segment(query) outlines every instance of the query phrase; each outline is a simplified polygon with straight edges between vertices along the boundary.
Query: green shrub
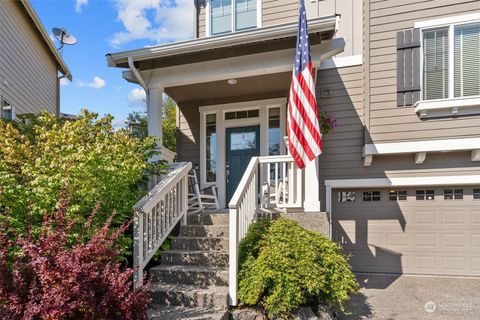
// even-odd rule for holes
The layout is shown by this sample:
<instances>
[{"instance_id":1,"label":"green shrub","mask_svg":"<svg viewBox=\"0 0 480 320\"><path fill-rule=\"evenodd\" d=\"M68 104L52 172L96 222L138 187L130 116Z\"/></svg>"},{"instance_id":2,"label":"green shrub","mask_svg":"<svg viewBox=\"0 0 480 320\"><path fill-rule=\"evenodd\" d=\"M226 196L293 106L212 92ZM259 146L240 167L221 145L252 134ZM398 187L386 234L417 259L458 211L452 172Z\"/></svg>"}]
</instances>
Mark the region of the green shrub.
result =
<instances>
[{"instance_id":1,"label":"green shrub","mask_svg":"<svg viewBox=\"0 0 480 320\"><path fill-rule=\"evenodd\" d=\"M93 226L101 227L114 209L117 213L113 225L119 225L132 218L132 207L142 195L138 188L145 180L152 167L147 160L154 155L155 140L149 138L142 140L132 137L127 130L113 130L111 115L99 119L97 114L82 111L76 121L57 121L54 116L44 113L35 118L30 117L16 123L0 121L0 190L2 194L0 205L14 213L9 219L9 225L16 228L17 232L25 232L28 220L34 234L39 230L44 212L52 212L58 201L61 189L66 186L72 191L71 205L67 213L67 218L79 225L83 225L95 204L100 203ZM81 228L77 228L69 235L72 242L76 239L80 240L90 237ZM127 237L121 238L126 252L130 251L131 243Z\"/></svg>"},{"instance_id":2,"label":"green shrub","mask_svg":"<svg viewBox=\"0 0 480 320\"><path fill-rule=\"evenodd\" d=\"M319 300L328 304L338 304L343 311L343 302L347 301L350 295L358 290L358 285L346 258L342 254L338 246L322 234L304 229L295 222L284 218L280 218L270 222L260 222L251 225L246 236L240 243L239 298L245 305L259 305L264 308L269 317L276 317L285 318L301 306Z\"/></svg>"}]
</instances>

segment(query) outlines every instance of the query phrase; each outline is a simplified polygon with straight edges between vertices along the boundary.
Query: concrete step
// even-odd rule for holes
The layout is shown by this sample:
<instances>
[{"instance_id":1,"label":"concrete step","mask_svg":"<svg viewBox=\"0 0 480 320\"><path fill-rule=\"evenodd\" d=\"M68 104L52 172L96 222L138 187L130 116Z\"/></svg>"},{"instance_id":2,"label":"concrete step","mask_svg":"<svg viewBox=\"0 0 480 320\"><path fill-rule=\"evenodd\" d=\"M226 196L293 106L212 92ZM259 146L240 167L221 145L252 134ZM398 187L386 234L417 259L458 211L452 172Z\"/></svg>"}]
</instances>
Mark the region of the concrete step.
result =
<instances>
[{"instance_id":1,"label":"concrete step","mask_svg":"<svg viewBox=\"0 0 480 320\"><path fill-rule=\"evenodd\" d=\"M167 284L176 284L195 285L206 286L210 285L223 286L228 286L228 269L223 269L213 268L205 266L190 266L168 265L160 265L150 269L149 271L152 281Z\"/></svg>"},{"instance_id":2,"label":"concrete step","mask_svg":"<svg viewBox=\"0 0 480 320\"><path fill-rule=\"evenodd\" d=\"M180 228L180 236L189 237L227 237L228 239L229 233L229 225L182 225Z\"/></svg>"},{"instance_id":3,"label":"concrete step","mask_svg":"<svg viewBox=\"0 0 480 320\"><path fill-rule=\"evenodd\" d=\"M163 252L161 254L161 263L164 265L195 265L208 266L220 268L228 268L229 257L228 252L224 251L192 251L172 250L169 251Z\"/></svg>"},{"instance_id":4,"label":"concrete step","mask_svg":"<svg viewBox=\"0 0 480 320\"><path fill-rule=\"evenodd\" d=\"M189 214L187 217L187 224L190 225L228 225L229 223L229 214L227 213L216 213L210 214L202 213L199 213L195 214Z\"/></svg>"},{"instance_id":5,"label":"concrete step","mask_svg":"<svg viewBox=\"0 0 480 320\"><path fill-rule=\"evenodd\" d=\"M228 287L218 286L195 286L185 285L163 284L154 282L150 285L150 289L153 305L162 306L179 306L193 308L201 308L224 309L228 308ZM171 318L163 318L167 320Z\"/></svg>"},{"instance_id":6,"label":"concrete step","mask_svg":"<svg viewBox=\"0 0 480 320\"><path fill-rule=\"evenodd\" d=\"M149 320L229 320L229 314L228 310L224 309L198 308L193 308L178 306L153 306L147 313Z\"/></svg>"},{"instance_id":7,"label":"concrete step","mask_svg":"<svg viewBox=\"0 0 480 320\"><path fill-rule=\"evenodd\" d=\"M209 251L227 251L229 246L229 242L228 238L218 237L176 237L172 239L172 250L181 250L202 251L200 250Z\"/></svg>"}]
</instances>

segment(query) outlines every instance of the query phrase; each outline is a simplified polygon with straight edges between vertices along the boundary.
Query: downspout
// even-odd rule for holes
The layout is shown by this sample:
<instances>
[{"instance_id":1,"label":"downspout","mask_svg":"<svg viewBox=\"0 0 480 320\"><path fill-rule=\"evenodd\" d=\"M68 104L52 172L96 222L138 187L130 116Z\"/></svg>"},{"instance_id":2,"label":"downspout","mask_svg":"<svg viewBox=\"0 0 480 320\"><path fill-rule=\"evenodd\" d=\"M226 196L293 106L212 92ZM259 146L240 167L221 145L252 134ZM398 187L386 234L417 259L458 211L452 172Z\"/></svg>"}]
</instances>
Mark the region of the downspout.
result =
<instances>
[{"instance_id":1,"label":"downspout","mask_svg":"<svg viewBox=\"0 0 480 320\"><path fill-rule=\"evenodd\" d=\"M57 92L56 97L56 118L59 119L60 119L60 88L61 90L60 82L63 78L67 78L67 76L66 75L62 75L58 77L57 76L56 89Z\"/></svg>"},{"instance_id":2,"label":"downspout","mask_svg":"<svg viewBox=\"0 0 480 320\"><path fill-rule=\"evenodd\" d=\"M137 68L135 67L133 58L132 57L128 57L128 65L129 67L136 79L146 92L147 93L148 93L147 86L144 80L141 76Z\"/></svg>"}]
</instances>

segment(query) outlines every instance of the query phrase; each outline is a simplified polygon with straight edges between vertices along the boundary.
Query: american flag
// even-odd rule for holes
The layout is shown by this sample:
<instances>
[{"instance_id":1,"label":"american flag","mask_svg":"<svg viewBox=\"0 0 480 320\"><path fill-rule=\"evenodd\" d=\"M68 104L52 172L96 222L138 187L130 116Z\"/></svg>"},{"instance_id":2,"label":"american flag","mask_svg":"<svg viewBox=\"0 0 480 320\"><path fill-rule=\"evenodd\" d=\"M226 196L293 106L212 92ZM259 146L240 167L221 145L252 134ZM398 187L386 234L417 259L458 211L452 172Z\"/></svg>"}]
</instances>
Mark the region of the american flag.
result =
<instances>
[{"instance_id":1,"label":"american flag","mask_svg":"<svg viewBox=\"0 0 480 320\"><path fill-rule=\"evenodd\" d=\"M310 51L310 43L308 35L307 18L305 9L304 0L300 0L296 53L295 61L289 97L287 121L287 129L289 144L289 151L296 162L299 168L304 168L306 164L322 153L322 142L319 123L314 81Z\"/></svg>"}]
</instances>

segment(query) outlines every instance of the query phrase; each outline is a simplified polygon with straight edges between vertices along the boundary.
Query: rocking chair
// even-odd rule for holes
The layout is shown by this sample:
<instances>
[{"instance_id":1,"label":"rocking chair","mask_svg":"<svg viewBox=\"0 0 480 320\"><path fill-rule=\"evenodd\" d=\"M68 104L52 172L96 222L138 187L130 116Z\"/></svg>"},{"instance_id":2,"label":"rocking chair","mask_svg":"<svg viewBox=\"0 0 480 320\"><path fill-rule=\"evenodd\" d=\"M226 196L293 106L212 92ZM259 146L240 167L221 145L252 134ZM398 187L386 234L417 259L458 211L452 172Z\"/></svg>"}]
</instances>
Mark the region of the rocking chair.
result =
<instances>
[{"instance_id":1,"label":"rocking chair","mask_svg":"<svg viewBox=\"0 0 480 320\"><path fill-rule=\"evenodd\" d=\"M202 212L205 210L211 210L216 211L220 209L218 201L216 187L212 186L201 190L199 186L197 175L194 169L189 172L188 177L188 191L189 189L188 198L188 213L197 213ZM208 189L211 189L211 194L207 194L204 192Z\"/></svg>"}]
</instances>

